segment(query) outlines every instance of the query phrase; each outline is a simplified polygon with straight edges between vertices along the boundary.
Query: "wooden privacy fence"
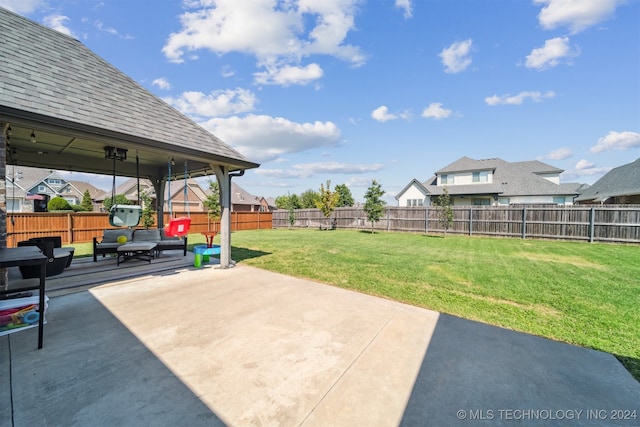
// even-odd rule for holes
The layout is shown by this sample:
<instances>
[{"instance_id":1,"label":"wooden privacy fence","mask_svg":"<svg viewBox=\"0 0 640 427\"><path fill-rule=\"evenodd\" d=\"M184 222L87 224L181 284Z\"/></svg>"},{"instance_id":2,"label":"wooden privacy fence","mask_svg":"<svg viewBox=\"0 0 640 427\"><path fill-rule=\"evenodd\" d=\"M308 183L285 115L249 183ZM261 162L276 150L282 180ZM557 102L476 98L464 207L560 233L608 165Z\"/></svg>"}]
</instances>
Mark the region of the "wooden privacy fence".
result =
<instances>
[{"instance_id":1,"label":"wooden privacy fence","mask_svg":"<svg viewBox=\"0 0 640 427\"><path fill-rule=\"evenodd\" d=\"M94 237L101 237L104 229L114 228L109 223L109 213L71 212L51 213L7 213L7 247L17 247L17 242L35 237L60 236L64 244L91 242ZM268 212L231 212L231 231L272 228L272 214ZM189 216L191 221L190 233L199 233L205 231L220 231L220 223L211 219L206 212L193 212L189 214L174 211L172 217ZM170 214L164 214L164 225L170 221Z\"/></svg>"},{"instance_id":2,"label":"wooden privacy fence","mask_svg":"<svg viewBox=\"0 0 640 427\"><path fill-rule=\"evenodd\" d=\"M635 205L561 206L527 205L529 206L468 206L452 207L455 218L447 233L471 235L482 235L527 238L537 238L611 242L640 243L640 206ZM379 231L390 231L432 233L444 233L444 228L439 222L437 209L433 206L425 207L386 207L381 220L373 224L373 229ZM293 227L302 228L328 227L335 217L337 228L372 229L366 213L362 208L337 208L328 220L318 209L303 209L294 211L295 219ZM273 213L273 228L281 228L290 227L289 210L278 210Z\"/></svg>"}]
</instances>

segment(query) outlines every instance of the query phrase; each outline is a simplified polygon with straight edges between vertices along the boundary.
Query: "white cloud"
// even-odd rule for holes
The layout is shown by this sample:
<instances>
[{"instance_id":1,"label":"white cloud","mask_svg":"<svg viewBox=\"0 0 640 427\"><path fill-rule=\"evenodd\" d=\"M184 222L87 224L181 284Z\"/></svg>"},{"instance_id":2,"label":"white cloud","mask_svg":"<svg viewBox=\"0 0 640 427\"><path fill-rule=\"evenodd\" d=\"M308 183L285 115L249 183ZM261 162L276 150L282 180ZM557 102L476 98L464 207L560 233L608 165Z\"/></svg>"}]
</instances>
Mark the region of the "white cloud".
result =
<instances>
[{"instance_id":1,"label":"white cloud","mask_svg":"<svg viewBox=\"0 0 640 427\"><path fill-rule=\"evenodd\" d=\"M523 91L516 95L505 94L500 96L496 95L489 97L485 98L485 103L491 106L500 105L521 105L526 99L530 99L536 102L540 102L544 99L556 97L554 91L548 91L544 94L538 91Z\"/></svg>"},{"instance_id":2,"label":"white cloud","mask_svg":"<svg viewBox=\"0 0 640 427\"><path fill-rule=\"evenodd\" d=\"M227 78L235 75L235 72L231 66L226 65L222 67L221 74L222 76Z\"/></svg>"},{"instance_id":3,"label":"white cloud","mask_svg":"<svg viewBox=\"0 0 640 427\"><path fill-rule=\"evenodd\" d=\"M624 0L534 0L534 3L545 5L540 12L538 17L539 21L543 28L548 29L552 29L562 26L566 26L570 28L571 32L575 34L608 18L614 13L615 9L618 5L623 3Z\"/></svg>"},{"instance_id":4,"label":"white cloud","mask_svg":"<svg viewBox=\"0 0 640 427\"><path fill-rule=\"evenodd\" d=\"M0 6L13 12L19 14L29 14L33 12L38 8L46 5L45 0L0 0Z\"/></svg>"},{"instance_id":5,"label":"white cloud","mask_svg":"<svg viewBox=\"0 0 640 427\"><path fill-rule=\"evenodd\" d=\"M373 178L369 177L362 177L352 176L354 177L350 177L346 184L349 188L358 187L368 187L372 184Z\"/></svg>"},{"instance_id":6,"label":"white cloud","mask_svg":"<svg viewBox=\"0 0 640 427\"><path fill-rule=\"evenodd\" d=\"M629 131L618 132L614 131L610 131L607 135L598 139L598 143L594 146L590 148L590 152L594 153L612 150L626 150L635 147L640 147L640 133Z\"/></svg>"},{"instance_id":7,"label":"white cloud","mask_svg":"<svg viewBox=\"0 0 640 427\"><path fill-rule=\"evenodd\" d=\"M240 88L226 90L214 91L207 95L201 92L193 91L185 92L177 98L164 98L165 101L186 115L208 118L213 117L225 116L253 111L257 102L256 96L250 91Z\"/></svg>"},{"instance_id":8,"label":"white cloud","mask_svg":"<svg viewBox=\"0 0 640 427\"><path fill-rule=\"evenodd\" d=\"M373 172L381 170L384 166L381 164L355 164L336 162L318 162L316 163L297 164L287 169L266 169L262 168L255 171L256 174L271 178L308 178L320 174L360 174Z\"/></svg>"},{"instance_id":9,"label":"white cloud","mask_svg":"<svg viewBox=\"0 0 640 427\"><path fill-rule=\"evenodd\" d=\"M267 67L267 71L254 73L255 82L258 84L269 85L275 85L288 86L293 84L298 85L306 85L322 77L323 71L321 67L317 64L313 63L308 65L305 67L286 65L280 68L274 67Z\"/></svg>"},{"instance_id":10,"label":"white cloud","mask_svg":"<svg viewBox=\"0 0 640 427\"><path fill-rule=\"evenodd\" d=\"M165 77L160 77L162 78L157 78L152 81L152 85L159 87L159 88L164 90L168 90L172 87L168 81Z\"/></svg>"},{"instance_id":11,"label":"white cloud","mask_svg":"<svg viewBox=\"0 0 640 427\"><path fill-rule=\"evenodd\" d=\"M400 9L404 10L404 19L408 19L412 17L412 7L411 0L395 0L395 6Z\"/></svg>"},{"instance_id":12,"label":"white cloud","mask_svg":"<svg viewBox=\"0 0 640 427\"><path fill-rule=\"evenodd\" d=\"M422 111L422 117L428 118L432 118L438 120L450 117L452 114L452 110L447 109L442 107L442 103L432 103Z\"/></svg>"},{"instance_id":13,"label":"white cloud","mask_svg":"<svg viewBox=\"0 0 640 427\"><path fill-rule=\"evenodd\" d=\"M467 40L453 43L450 47L444 48L438 56L440 57L445 68L445 73L457 73L465 70L471 64L472 60L469 54L471 50L472 42L471 38Z\"/></svg>"},{"instance_id":14,"label":"white cloud","mask_svg":"<svg viewBox=\"0 0 640 427\"><path fill-rule=\"evenodd\" d=\"M543 47L533 49L531 53L526 58L525 66L528 68L532 68L542 70L548 69L557 66L563 58L570 59L580 54L578 48L571 49L569 45L569 37L557 37L552 39L546 40Z\"/></svg>"},{"instance_id":15,"label":"white cloud","mask_svg":"<svg viewBox=\"0 0 640 427\"><path fill-rule=\"evenodd\" d=\"M591 162L584 159L581 159L576 163L575 168L576 170L580 170L589 169L594 167L594 163Z\"/></svg>"},{"instance_id":16,"label":"white cloud","mask_svg":"<svg viewBox=\"0 0 640 427\"><path fill-rule=\"evenodd\" d=\"M563 172L563 176L565 180L570 179L584 179L587 177L591 177L591 179L585 179L588 181L592 182L611 170L611 167L598 167L592 162L585 159L580 159L576 164L573 169Z\"/></svg>"},{"instance_id":17,"label":"white cloud","mask_svg":"<svg viewBox=\"0 0 640 427\"><path fill-rule=\"evenodd\" d=\"M283 118L263 115L249 115L245 117L215 118L199 124L239 151L249 159L258 162L274 161L284 154L304 152L312 149L336 146L339 142L341 133L338 127L331 122L296 123Z\"/></svg>"},{"instance_id":18,"label":"white cloud","mask_svg":"<svg viewBox=\"0 0 640 427\"><path fill-rule=\"evenodd\" d=\"M572 151L568 148L560 148L550 152L546 157L546 158L554 160L562 160L567 158L571 156L572 155Z\"/></svg>"},{"instance_id":19,"label":"white cloud","mask_svg":"<svg viewBox=\"0 0 640 427\"><path fill-rule=\"evenodd\" d=\"M70 19L66 16L60 15L51 15L44 17L43 21L45 25L55 30L72 37L76 37L72 31L72 30L65 26L65 22Z\"/></svg>"},{"instance_id":20,"label":"white cloud","mask_svg":"<svg viewBox=\"0 0 640 427\"><path fill-rule=\"evenodd\" d=\"M105 27L105 25L100 21L96 21L95 24L96 28L100 29L99 30L113 35L117 35L119 33L114 28L110 27Z\"/></svg>"},{"instance_id":21,"label":"white cloud","mask_svg":"<svg viewBox=\"0 0 640 427\"><path fill-rule=\"evenodd\" d=\"M241 52L256 57L258 67L274 67L273 71L268 68L266 73L257 73L256 77L265 79L272 84L278 84L280 77L286 84L292 84L294 80L288 78L279 70L286 70L285 65L299 79L301 70L305 81L313 77L318 78L319 67L315 64L304 66L300 64L303 59L315 55L329 55L358 66L364 64L366 58L359 47L343 43L354 26L354 19L359 0L289 1L257 0L242 2L235 0L195 0L184 3L193 10L181 14L181 31L170 34L162 51L171 62L183 62L185 54L203 49L222 55L231 52Z\"/></svg>"},{"instance_id":22,"label":"white cloud","mask_svg":"<svg viewBox=\"0 0 640 427\"><path fill-rule=\"evenodd\" d=\"M390 120L394 120L398 118L398 116L394 114L390 114L387 107L383 105L374 110L371 114L371 117L375 120L379 122L385 122Z\"/></svg>"}]
</instances>

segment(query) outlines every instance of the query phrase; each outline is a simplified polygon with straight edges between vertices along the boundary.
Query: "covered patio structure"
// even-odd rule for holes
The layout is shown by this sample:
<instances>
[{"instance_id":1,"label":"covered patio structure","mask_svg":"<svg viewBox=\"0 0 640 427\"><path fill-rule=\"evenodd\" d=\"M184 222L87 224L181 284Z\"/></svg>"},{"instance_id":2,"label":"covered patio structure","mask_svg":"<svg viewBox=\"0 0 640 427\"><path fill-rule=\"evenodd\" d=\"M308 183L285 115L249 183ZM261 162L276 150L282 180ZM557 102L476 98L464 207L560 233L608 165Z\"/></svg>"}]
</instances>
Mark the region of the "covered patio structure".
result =
<instances>
[{"instance_id":1,"label":"covered patio structure","mask_svg":"<svg viewBox=\"0 0 640 427\"><path fill-rule=\"evenodd\" d=\"M0 8L0 146L4 148L0 153L0 247L6 247L6 164L110 175L115 172L118 176L148 178L153 184L157 197L158 227L163 227L164 188L168 179L182 179L186 165L190 178L215 175L219 184L221 199L221 244L220 265L223 269L230 265L230 182L233 176L243 175L244 170L259 167L235 150L157 97L73 38Z\"/></svg>"}]
</instances>

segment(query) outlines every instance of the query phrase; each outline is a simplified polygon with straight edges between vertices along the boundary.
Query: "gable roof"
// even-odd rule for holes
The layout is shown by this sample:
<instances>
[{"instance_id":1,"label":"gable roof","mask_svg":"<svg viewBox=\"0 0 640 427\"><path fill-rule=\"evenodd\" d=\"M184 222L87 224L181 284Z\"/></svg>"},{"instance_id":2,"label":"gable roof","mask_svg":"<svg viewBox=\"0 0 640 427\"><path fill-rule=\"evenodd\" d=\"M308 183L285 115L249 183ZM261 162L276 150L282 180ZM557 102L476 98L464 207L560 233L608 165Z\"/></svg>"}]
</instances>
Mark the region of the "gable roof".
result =
<instances>
[{"instance_id":1,"label":"gable roof","mask_svg":"<svg viewBox=\"0 0 640 427\"><path fill-rule=\"evenodd\" d=\"M231 203L237 205L259 205L261 201L260 198L251 194L232 181L231 184Z\"/></svg>"},{"instance_id":2,"label":"gable roof","mask_svg":"<svg viewBox=\"0 0 640 427\"><path fill-rule=\"evenodd\" d=\"M582 192L575 200L576 202L585 201L604 202L607 198L629 195L636 195L640 194L640 158L632 162L612 169L597 181L590 187Z\"/></svg>"},{"instance_id":3,"label":"gable roof","mask_svg":"<svg viewBox=\"0 0 640 427\"><path fill-rule=\"evenodd\" d=\"M508 162L498 158L493 158L477 160L464 156L459 159L437 171L435 176L423 184L430 194L436 196L442 194L445 186L437 186L437 176L445 174L480 171L493 171L493 182L484 184L452 185L446 187L450 195L467 195L471 194L480 195L495 194L505 197L537 195L572 196L579 194L579 184L571 185L558 185L541 176L548 174L561 174L563 170L536 160L532 161Z\"/></svg>"},{"instance_id":4,"label":"gable roof","mask_svg":"<svg viewBox=\"0 0 640 427\"><path fill-rule=\"evenodd\" d=\"M105 191L100 189L87 182L81 181L68 181L70 185L71 185L83 196L85 191L88 191L92 199L101 194Z\"/></svg>"},{"instance_id":5,"label":"gable roof","mask_svg":"<svg viewBox=\"0 0 640 427\"><path fill-rule=\"evenodd\" d=\"M167 162L167 152L175 154L176 162L189 159L192 176L206 175L213 163L224 165L231 170L253 168L257 165L154 95L73 38L4 9L0 7L0 56L3 62L0 77L0 121L12 126L14 131L9 143L12 148L8 153L8 160L31 166L109 174L111 163L104 159L104 147L108 145L130 150L140 152L140 167L142 176L166 176L165 171L158 172L159 166ZM122 176L135 176L135 166L130 162L117 173ZM37 137L37 150L29 140L32 130ZM50 154L37 156L38 151ZM14 149L18 157L12 159ZM95 161L87 161L86 157L92 157Z\"/></svg>"},{"instance_id":6,"label":"gable roof","mask_svg":"<svg viewBox=\"0 0 640 427\"><path fill-rule=\"evenodd\" d=\"M395 199L398 200L402 197L402 195L412 187L415 187L426 196L430 194L426 187L416 179L414 178L395 196Z\"/></svg>"}]
</instances>

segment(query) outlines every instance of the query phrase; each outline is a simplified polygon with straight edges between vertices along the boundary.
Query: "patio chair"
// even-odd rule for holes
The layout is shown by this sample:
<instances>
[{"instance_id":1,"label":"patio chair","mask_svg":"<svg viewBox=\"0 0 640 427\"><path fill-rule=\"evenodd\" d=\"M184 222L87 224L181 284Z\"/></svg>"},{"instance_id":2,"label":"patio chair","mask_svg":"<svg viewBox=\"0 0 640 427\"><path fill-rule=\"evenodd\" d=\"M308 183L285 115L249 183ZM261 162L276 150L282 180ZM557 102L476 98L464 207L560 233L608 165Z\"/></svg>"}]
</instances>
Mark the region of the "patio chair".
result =
<instances>
[{"instance_id":1,"label":"patio chair","mask_svg":"<svg viewBox=\"0 0 640 427\"><path fill-rule=\"evenodd\" d=\"M48 259L48 262L46 266L46 277L61 274L70 262L69 258L72 258L73 253L67 250L56 252L54 248L54 241L46 239L36 238L25 241L18 242L18 246L37 246ZM27 279L40 277L40 266L20 266L19 269L22 275L23 279Z\"/></svg>"}]
</instances>

